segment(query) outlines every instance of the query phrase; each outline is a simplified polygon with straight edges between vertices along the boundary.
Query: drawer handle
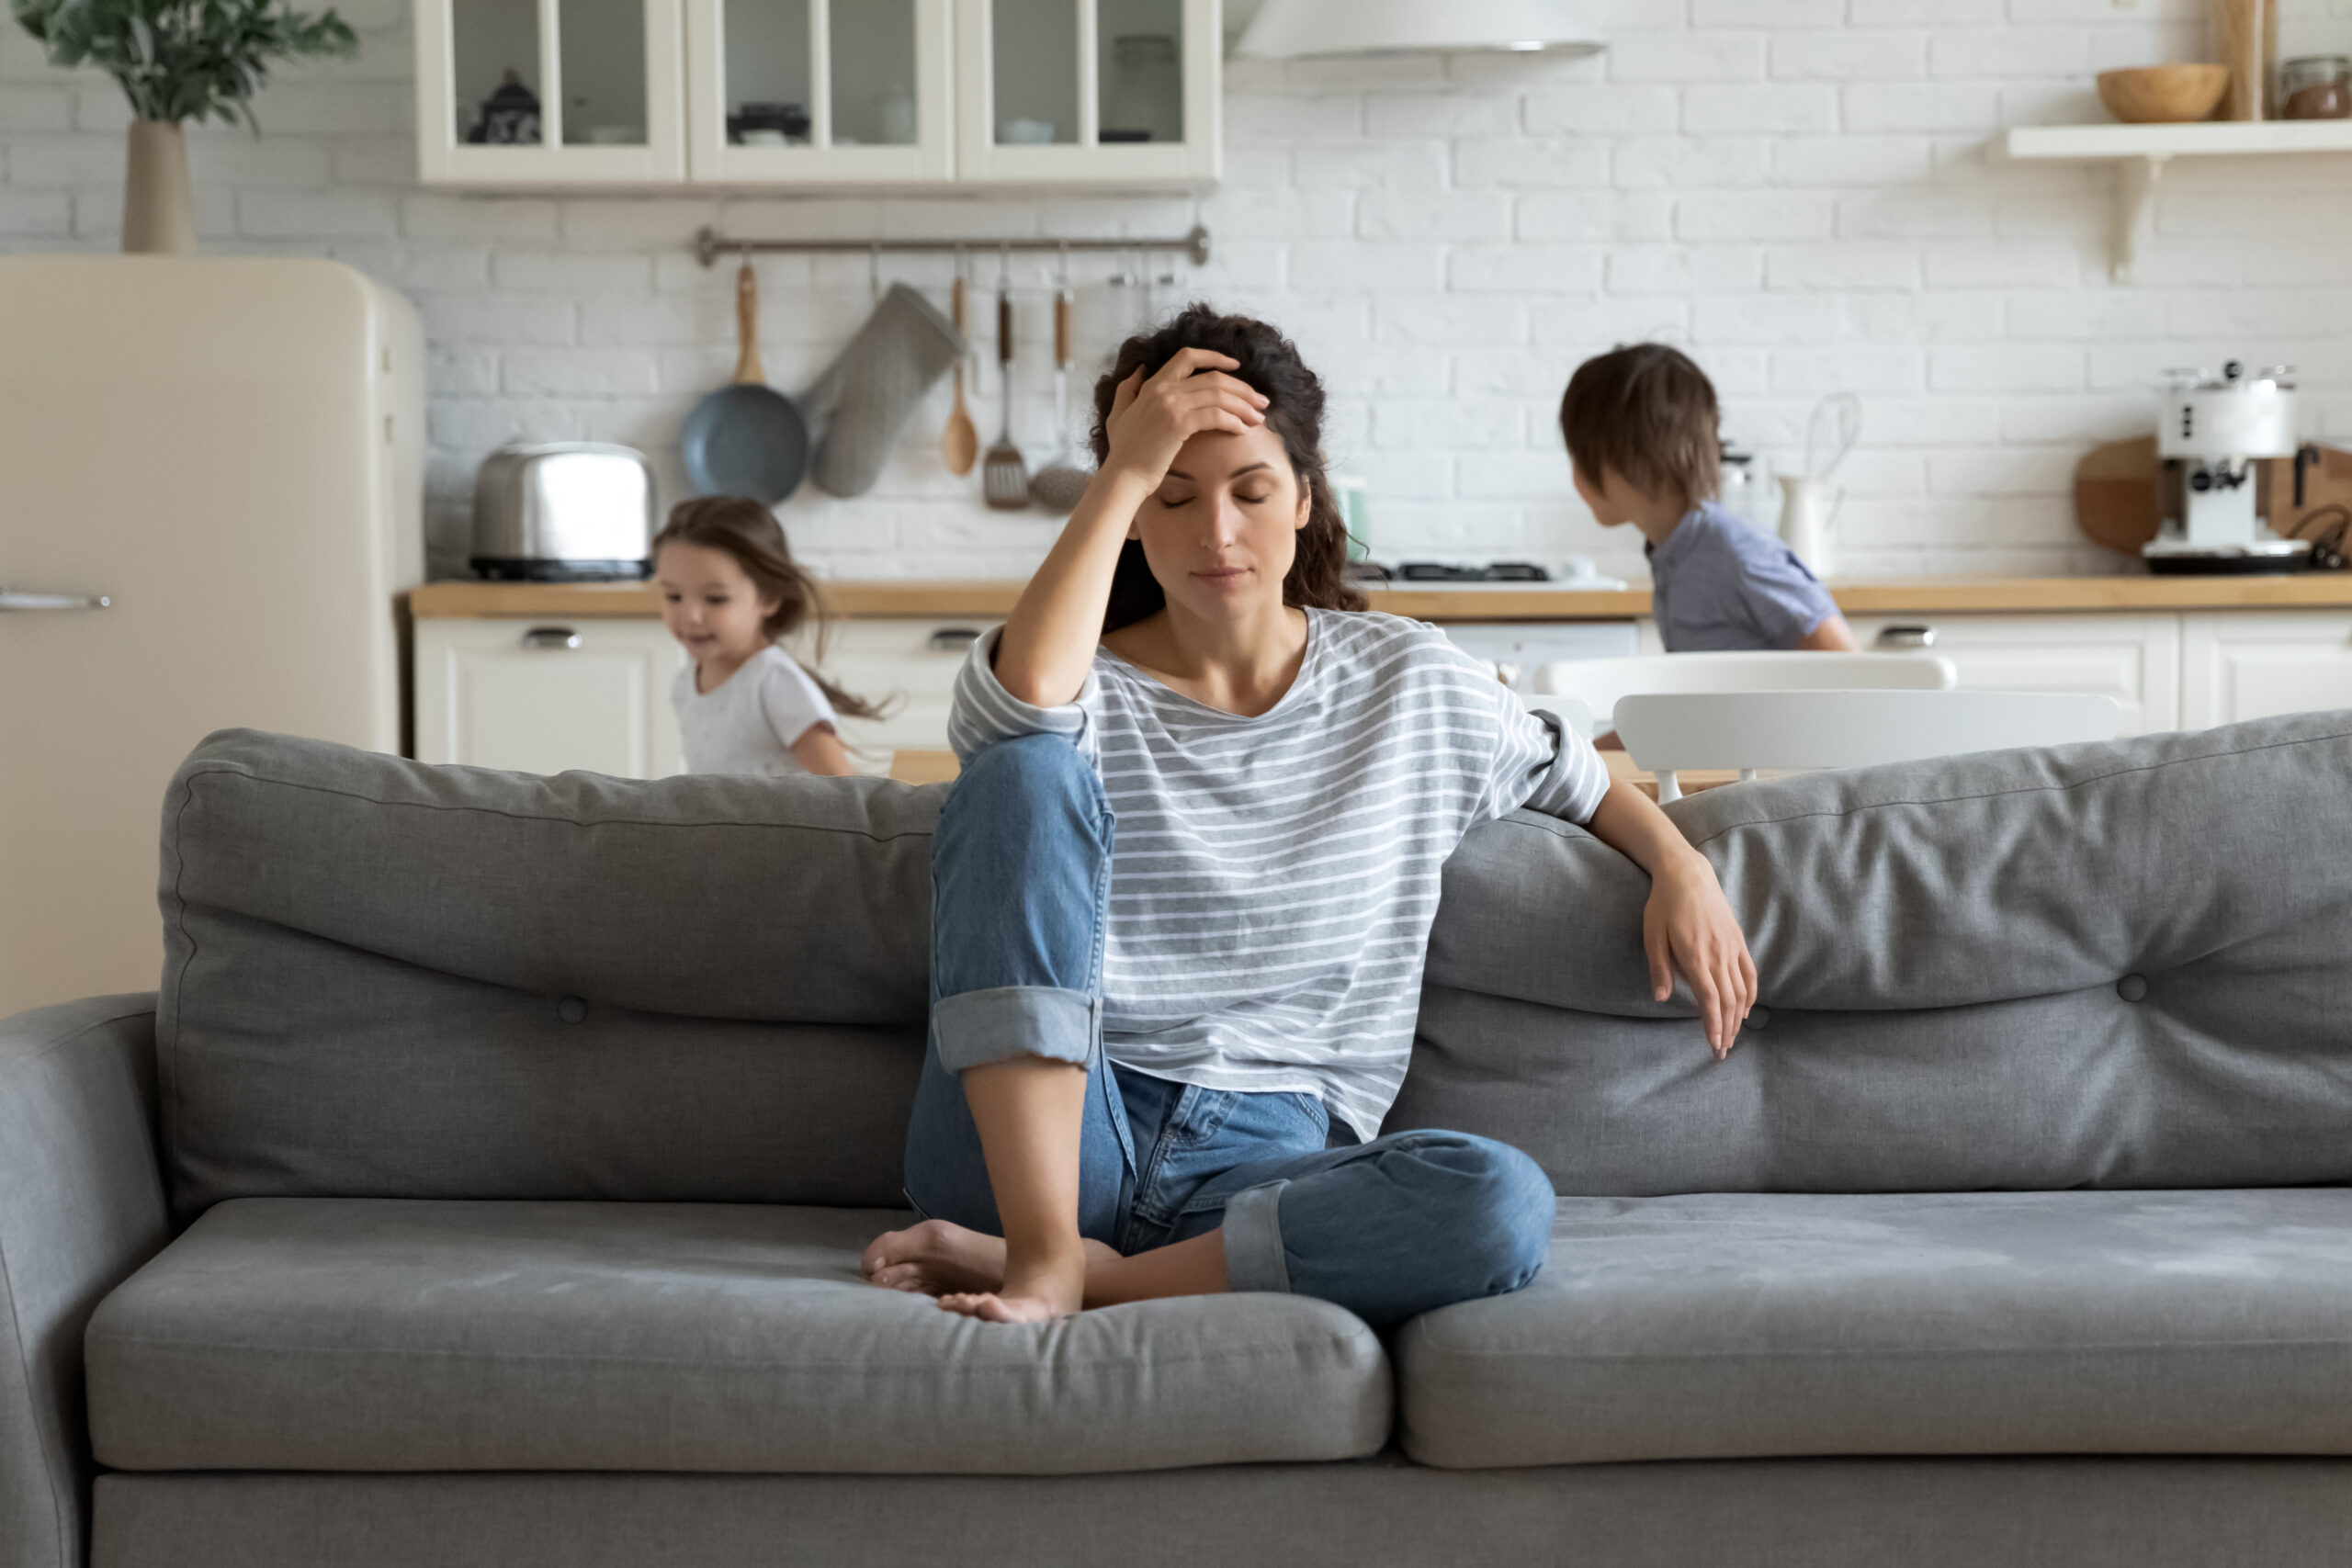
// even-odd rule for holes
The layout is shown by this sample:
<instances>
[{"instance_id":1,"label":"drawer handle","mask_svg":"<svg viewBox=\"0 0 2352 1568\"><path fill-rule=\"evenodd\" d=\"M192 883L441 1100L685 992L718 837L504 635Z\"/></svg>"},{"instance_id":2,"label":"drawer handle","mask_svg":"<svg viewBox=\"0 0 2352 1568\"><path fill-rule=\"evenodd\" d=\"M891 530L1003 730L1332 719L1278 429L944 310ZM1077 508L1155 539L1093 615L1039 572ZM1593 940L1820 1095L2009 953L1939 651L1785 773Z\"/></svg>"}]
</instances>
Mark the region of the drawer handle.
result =
<instances>
[{"instance_id":1,"label":"drawer handle","mask_svg":"<svg viewBox=\"0 0 2352 1568\"><path fill-rule=\"evenodd\" d=\"M582 646L581 637L573 628L563 626L537 626L526 631L521 639L523 646L529 649L553 650L577 650Z\"/></svg>"},{"instance_id":2,"label":"drawer handle","mask_svg":"<svg viewBox=\"0 0 2352 1568\"><path fill-rule=\"evenodd\" d=\"M984 635L978 628L956 626L934 629L928 637L927 645L933 651L946 652L966 650Z\"/></svg>"},{"instance_id":3,"label":"drawer handle","mask_svg":"<svg viewBox=\"0 0 2352 1568\"><path fill-rule=\"evenodd\" d=\"M1877 650L1894 651L1925 649L1933 647L1937 639L1937 631L1931 625L1891 625L1883 628L1873 639L1872 648Z\"/></svg>"}]
</instances>

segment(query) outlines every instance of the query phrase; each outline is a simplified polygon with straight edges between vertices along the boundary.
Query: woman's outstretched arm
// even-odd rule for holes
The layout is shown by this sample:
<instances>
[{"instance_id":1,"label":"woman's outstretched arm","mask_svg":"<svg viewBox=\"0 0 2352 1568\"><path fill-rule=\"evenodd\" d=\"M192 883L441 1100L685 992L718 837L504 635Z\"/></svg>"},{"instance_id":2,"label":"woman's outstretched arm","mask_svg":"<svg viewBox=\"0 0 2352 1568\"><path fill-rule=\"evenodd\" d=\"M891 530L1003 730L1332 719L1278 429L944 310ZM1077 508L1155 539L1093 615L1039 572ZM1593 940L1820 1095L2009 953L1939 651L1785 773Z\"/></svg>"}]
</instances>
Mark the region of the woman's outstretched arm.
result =
<instances>
[{"instance_id":1,"label":"woman's outstretched arm","mask_svg":"<svg viewBox=\"0 0 2352 1568\"><path fill-rule=\"evenodd\" d=\"M1268 399L1227 373L1240 362L1206 349L1185 348L1146 382L1140 368L1119 386L1106 424L1110 451L1046 558L1025 589L1000 636L994 667L999 682L1016 699L1043 708L1063 705L1078 697L1092 664L1122 545L1139 508L1159 487L1186 440L1206 431L1239 433L1262 423Z\"/></svg>"},{"instance_id":2,"label":"woman's outstretched arm","mask_svg":"<svg viewBox=\"0 0 2352 1568\"><path fill-rule=\"evenodd\" d=\"M1728 1055L1758 995L1757 971L1739 926L1707 859L1692 847L1656 803L1622 778L1613 782L1586 826L1595 836L1642 865L1651 874L1653 889L1644 914L1643 937L1656 1000L1670 996L1674 971L1680 970L1699 1005L1706 1039L1719 1060Z\"/></svg>"}]
</instances>

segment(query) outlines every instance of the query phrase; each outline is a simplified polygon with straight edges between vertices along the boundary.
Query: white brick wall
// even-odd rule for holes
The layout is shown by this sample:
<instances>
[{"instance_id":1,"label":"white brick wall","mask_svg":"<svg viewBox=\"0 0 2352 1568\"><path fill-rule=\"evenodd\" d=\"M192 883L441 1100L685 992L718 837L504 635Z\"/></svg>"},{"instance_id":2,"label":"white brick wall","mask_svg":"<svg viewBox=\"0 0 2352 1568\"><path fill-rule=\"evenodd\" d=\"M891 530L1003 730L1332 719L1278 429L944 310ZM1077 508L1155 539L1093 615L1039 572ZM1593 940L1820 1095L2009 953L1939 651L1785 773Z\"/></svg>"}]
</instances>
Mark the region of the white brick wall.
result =
<instances>
[{"instance_id":1,"label":"white brick wall","mask_svg":"<svg viewBox=\"0 0 2352 1568\"><path fill-rule=\"evenodd\" d=\"M1843 525L1856 571L2103 571L2115 563L2075 534L2066 495L2080 449L2149 427L2147 379L2165 366L2238 357L2301 367L2311 434L2352 442L2352 157L2187 162L2169 171L2138 284L2106 282L2107 175L2077 165L2006 165L1987 146L2007 124L2098 118L2088 78L2098 68L2204 54L2203 0L1601 0L1613 46L1597 60L1475 59L1228 65L1228 180L1205 199L465 197L416 188L406 6L399 0L345 5L366 41L358 61L288 73L259 104L266 138L206 129L192 139L201 229L215 249L336 255L414 297L432 341L431 498L435 566L461 561L473 466L513 435L615 438L655 451L674 494L677 422L733 366L731 273L697 267L684 247L705 222L744 235L1128 234L1210 225L1218 259L1180 287L1291 330L1331 384L1333 457L1372 479L1383 553L1599 557L1607 570L1639 573L1637 541L1597 529L1576 502L1553 421L1559 387L1580 358L1623 340L1658 334L1690 348L1717 378L1731 435L1792 465L1814 400L1849 389L1867 405ZM51 71L23 35L0 24L0 249L107 249L118 242L125 109L111 83ZM938 459L944 387L870 496L848 502L804 492L783 513L801 552L842 575L1018 575L1044 552L1052 520L987 513ZM766 367L789 390L814 378L869 307L865 258L763 259ZM1035 461L1052 448L1044 303L1050 263L1023 257L1016 427ZM2284 0L2287 52L2352 49L2352 0ZM1099 285L1115 263L1086 257L1077 270L1082 348L1099 355L1118 331ZM888 261L884 274L944 293L947 261ZM999 412L992 360L975 412L989 439Z\"/></svg>"}]
</instances>

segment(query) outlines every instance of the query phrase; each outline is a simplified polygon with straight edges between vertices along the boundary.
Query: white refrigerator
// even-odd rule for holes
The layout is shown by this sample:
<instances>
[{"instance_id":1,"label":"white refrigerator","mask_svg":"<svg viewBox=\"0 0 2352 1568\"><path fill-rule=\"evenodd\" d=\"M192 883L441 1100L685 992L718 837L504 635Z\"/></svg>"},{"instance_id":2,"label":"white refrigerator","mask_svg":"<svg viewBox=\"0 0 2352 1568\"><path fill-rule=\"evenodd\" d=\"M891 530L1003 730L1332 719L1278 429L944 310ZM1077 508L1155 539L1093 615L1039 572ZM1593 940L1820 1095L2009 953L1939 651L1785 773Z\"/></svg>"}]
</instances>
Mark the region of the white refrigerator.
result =
<instances>
[{"instance_id":1,"label":"white refrigerator","mask_svg":"<svg viewBox=\"0 0 2352 1568\"><path fill-rule=\"evenodd\" d=\"M0 1015L91 993L153 988L161 968L157 844L164 791L177 762L211 729L250 726L392 752L403 750L401 593L422 577L423 340L409 302L344 265L313 259L73 255L0 256Z\"/></svg>"}]
</instances>

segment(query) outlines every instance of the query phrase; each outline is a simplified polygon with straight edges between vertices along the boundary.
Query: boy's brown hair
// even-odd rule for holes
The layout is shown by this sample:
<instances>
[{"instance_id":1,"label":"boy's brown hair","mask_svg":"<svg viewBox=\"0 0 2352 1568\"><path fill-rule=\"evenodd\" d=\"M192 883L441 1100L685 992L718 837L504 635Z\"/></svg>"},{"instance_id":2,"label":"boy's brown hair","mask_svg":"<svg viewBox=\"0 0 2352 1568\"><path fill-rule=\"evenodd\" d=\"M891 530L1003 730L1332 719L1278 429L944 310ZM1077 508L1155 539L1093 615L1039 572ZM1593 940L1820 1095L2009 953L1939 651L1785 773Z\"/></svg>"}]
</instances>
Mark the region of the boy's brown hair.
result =
<instances>
[{"instance_id":1,"label":"boy's brown hair","mask_svg":"<svg viewBox=\"0 0 2352 1568\"><path fill-rule=\"evenodd\" d=\"M1609 470L1636 489L1651 494L1679 493L1690 505L1717 495L1720 470L1719 407L1712 383L1692 360L1671 347L1653 343L1622 346L1584 362L1574 374L1560 402L1559 423L1573 464L1597 487Z\"/></svg>"}]
</instances>

